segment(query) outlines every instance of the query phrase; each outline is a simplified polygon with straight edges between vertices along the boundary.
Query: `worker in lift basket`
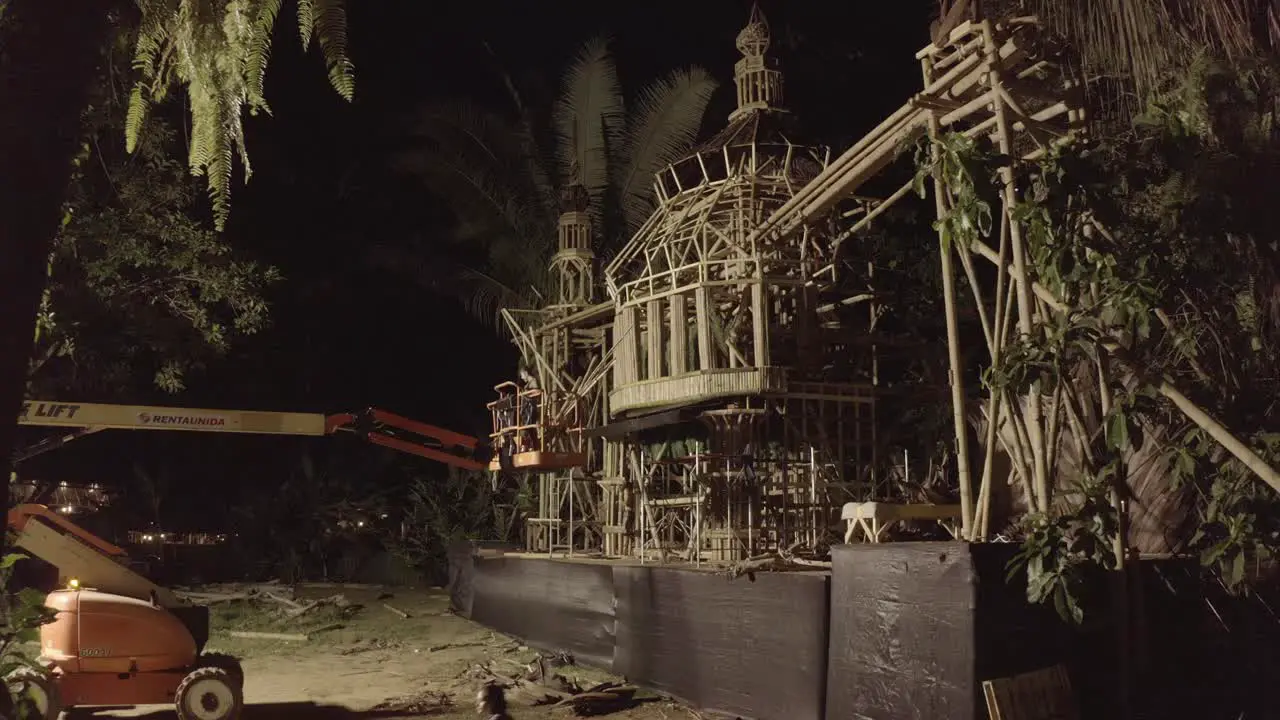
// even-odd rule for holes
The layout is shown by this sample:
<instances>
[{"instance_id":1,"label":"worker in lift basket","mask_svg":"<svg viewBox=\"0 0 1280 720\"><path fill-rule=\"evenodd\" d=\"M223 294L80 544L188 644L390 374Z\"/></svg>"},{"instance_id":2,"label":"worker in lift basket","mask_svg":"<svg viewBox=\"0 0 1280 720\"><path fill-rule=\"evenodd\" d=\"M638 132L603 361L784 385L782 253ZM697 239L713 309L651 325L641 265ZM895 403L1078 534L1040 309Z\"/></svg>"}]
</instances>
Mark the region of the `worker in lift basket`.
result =
<instances>
[{"instance_id":1,"label":"worker in lift basket","mask_svg":"<svg viewBox=\"0 0 1280 720\"><path fill-rule=\"evenodd\" d=\"M540 393L529 391L535 391L539 389L537 379L526 369L521 367L519 371L522 397L519 424L523 427L528 428L539 424L539 417ZM521 448L530 449L536 449L537 430L535 428L522 431L520 441Z\"/></svg>"},{"instance_id":2,"label":"worker in lift basket","mask_svg":"<svg viewBox=\"0 0 1280 720\"><path fill-rule=\"evenodd\" d=\"M491 682L482 686L477 693L476 704L478 715L487 716L487 720L514 720L507 712L507 705L504 692L501 686Z\"/></svg>"},{"instance_id":3,"label":"worker in lift basket","mask_svg":"<svg viewBox=\"0 0 1280 720\"><path fill-rule=\"evenodd\" d=\"M517 424L515 414L518 390L501 398L497 407L498 415L498 432L504 433Z\"/></svg>"}]
</instances>

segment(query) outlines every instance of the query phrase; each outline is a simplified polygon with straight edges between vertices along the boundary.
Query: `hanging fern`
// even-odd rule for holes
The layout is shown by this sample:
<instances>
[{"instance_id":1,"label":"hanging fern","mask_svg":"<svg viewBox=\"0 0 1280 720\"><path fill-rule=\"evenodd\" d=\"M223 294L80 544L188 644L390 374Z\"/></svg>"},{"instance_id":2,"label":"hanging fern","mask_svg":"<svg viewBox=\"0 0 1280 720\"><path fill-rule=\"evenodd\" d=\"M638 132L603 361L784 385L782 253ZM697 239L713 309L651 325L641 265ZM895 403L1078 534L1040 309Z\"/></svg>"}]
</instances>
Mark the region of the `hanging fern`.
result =
<instances>
[{"instance_id":1,"label":"hanging fern","mask_svg":"<svg viewBox=\"0 0 1280 720\"><path fill-rule=\"evenodd\" d=\"M264 96L264 74L270 58L272 33L284 0L136 0L142 14L133 64L140 77L132 92L125 131L127 148L133 152L151 104L164 101L170 88L179 84L187 88L192 126L188 161L192 174L207 177L217 229L222 230L229 213L234 155L239 156L247 182L253 172L246 149L242 119L246 106L252 115L271 112ZM304 50L315 39L325 60L331 85L348 102L354 97L354 68L347 56L347 24L344 0L299 0L297 17Z\"/></svg>"}]
</instances>

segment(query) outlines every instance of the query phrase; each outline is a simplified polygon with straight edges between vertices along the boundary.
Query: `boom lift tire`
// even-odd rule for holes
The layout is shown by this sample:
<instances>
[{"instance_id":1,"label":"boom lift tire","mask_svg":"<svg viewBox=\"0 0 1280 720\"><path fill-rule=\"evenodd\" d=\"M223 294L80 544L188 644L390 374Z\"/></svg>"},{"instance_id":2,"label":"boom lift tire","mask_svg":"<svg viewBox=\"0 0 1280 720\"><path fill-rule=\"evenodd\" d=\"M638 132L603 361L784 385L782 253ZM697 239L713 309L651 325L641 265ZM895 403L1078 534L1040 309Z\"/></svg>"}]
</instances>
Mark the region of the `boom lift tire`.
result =
<instances>
[{"instance_id":1,"label":"boom lift tire","mask_svg":"<svg viewBox=\"0 0 1280 720\"><path fill-rule=\"evenodd\" d=\"M196 669L184 678L176 691L175 706L178 720L239 720L243 706L242 681L225 668L208 666Z\"/></svg>"},{"instance_id":2,"label":"boom lift tire","mask_svg":"<svg viewBox=\"0 0 1280 720\"><path fill-rule=\"evenodd\" d=\"M57 720L62 712L62 708L56 684L48 674L36 668L22 667L5 676L5 686L16 706L24 696L34 704L38 714L31 720Z\"/></svg>"},{"instance_id":3,"label":"boom lift tire","mask_svg":"<svg viewBox=\"0 0 1280 720\"><path fill-rule=\"evenodd\" d=\"M244 679L244 672L239 659L229 654L212 652L202 654L198 659L198 664L201 668L210 667L226 670L241 689L243 689Z\"/></svg>"}]
</instances>

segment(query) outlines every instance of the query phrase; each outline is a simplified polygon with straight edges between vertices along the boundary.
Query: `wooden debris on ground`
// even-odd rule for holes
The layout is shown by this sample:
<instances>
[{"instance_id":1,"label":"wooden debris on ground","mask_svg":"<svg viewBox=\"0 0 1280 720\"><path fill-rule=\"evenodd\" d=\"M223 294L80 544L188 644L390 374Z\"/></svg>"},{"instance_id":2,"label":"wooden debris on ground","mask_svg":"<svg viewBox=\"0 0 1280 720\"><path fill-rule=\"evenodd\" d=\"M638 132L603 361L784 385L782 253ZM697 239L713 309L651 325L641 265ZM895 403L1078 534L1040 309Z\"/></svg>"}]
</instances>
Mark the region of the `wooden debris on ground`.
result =
<instances>
[{"instance_id":1,"label":"wooden debris on ground","mask_svg":"<svg viewBox=\"0 0 1280 720\"><path fill-rule=\"evenodd\" d=\"M275 581L267 583L240 583L190 589L181 589L174 591L182 598L197 605L212 606L227 603L248 603L273 610L276 617L287 622L296 622L306 618L317 609L329 607L337 609L337 621L347 621L364 607L352 602L341 592L326 597L312 599L298 598L295 587ZM323 630L331 630L342 626L338 624L328 626ZM246 637L250 635L232 633L233 636ZM258 633L259 639L269 639L263 637Z\"/></svg>"},{"instance_id":2,"label":"wooden debris on ground","mask_svg":"<svg viewBox=\"0 0 1280 720\"><path fill-rule=\"evenodd\" d=\"M635 697L639 689L632 685L616 682L604 682L584 688L575 681L553 672L552 668L574 665L572 655L565 653L541 654L531 663L523 665L507 661L524 671L514 675L501 674L493 669L493 661L474 665L468 673L473 679L497 684L509 692L526 699L530 704L572 709L575 715L582 717L608 714L635 707L641 701Z\"/></svg>"},{"instance_id":3,"label":"wooden debris on ground","mask_svg":"<svg viewBox=\"0 0 1280 720\"><path fill-rule=\"evenodd\" d=\"M301 642L310 640L309 635L305 634L250 631L230 631L229 635L236 638L249 639L292 641Z\"/></svg>"},{"instance_id":4,"label":"wooden debris on ground","mask_svg":"<svg viewBox=\"0 0 1280 720\"><path fill-rule=\"evenodd\" d=\"M555 707L571 707L578 716L591 716L617 712L637 705L635 696L639 689L635 686L616 682L605 682L588 688L556 703Z\"/></svg>"},{"instance_id":5,"label":"wooden debris on ground","mask_svg":"<svg viewBox=\"0 0 1280 720\"><path fill-rule=\"evenodd\" d=\"M381 605L386 609L402 619L407 619L411 616L406 612L395 607L388 603L385 602Z\"/></svg>"},{"instance_id":6,"label":"wooden debris on ground","mask_svg":"<svg viewBox=\"0 0 1280 720\"><path fill-rule=\"evenodd\" d=\"M297 606L294 588L276 581L264 583L244 583L226 584L195 589L178 588L174 590L176 595L197 605L211 605L234 601L265 600L286 606Z\"/></svg>"},{"instance_id":7,"label":"wooden debris on ground","mask_svg":"<svg viewBox=\"0 0 1280 720\"><path fill-rule=\"evenodd\" d=\"M817 552L804 552L804 543L796 543L784 550L754 556L734 564L723 573L732 579L757 572L769 571L800 570L831 570L831 561L816 559Z\"/></svg>"},{"instance_id":8,"label":"wooden debris on ground","mask_svg":"<svg viewBox=\"0 0 1280 720\"><path fill-rule=\"evenodd\" d=\"M336 594L324 598L308 601L285 615L287 619L296 619L320 607L330 606L338 608L342 617L349 617L362 607L352 603L343 594Z\"/></svg>"},{"instance_id":9,"label":"wooden debris on ground","mask_svg":"<svg viewBox=\"0 0 1280 720\"><path fill-rule=\"evenodd\" d=\"M458 642L456 643L447 643L430 646L426 648L428 652L438 652L453 649L477 647L488 647L490 643L482 642ZM500 649L499 652L505 652L507 649Z\"/></svg>"},{"instance_id":10,"label":"wooden debris on ground","mask_svg":"<svg viewBox=\"0 0 1280 720\"><path fill-rule=\"evenodd\" d=\"M397 650L403 647L401 643L395 641L378 638L368 638L356 641L351 646L344 649L340 652L341 655L348 656L369 652L383 650Z\"/></svg>"},{"instance_id":11,"label":"wooden debris on ground","mask_svg":"<svg viewBox=\"0 0 1280 720\"><path fill-rule=\"evenodd\" d=\"M454 702L448 693L429 691L418 695L385 701L372 708L373 713L411 713L428 716L444 714L454 708Z\"/></svg>"}]
</instances>

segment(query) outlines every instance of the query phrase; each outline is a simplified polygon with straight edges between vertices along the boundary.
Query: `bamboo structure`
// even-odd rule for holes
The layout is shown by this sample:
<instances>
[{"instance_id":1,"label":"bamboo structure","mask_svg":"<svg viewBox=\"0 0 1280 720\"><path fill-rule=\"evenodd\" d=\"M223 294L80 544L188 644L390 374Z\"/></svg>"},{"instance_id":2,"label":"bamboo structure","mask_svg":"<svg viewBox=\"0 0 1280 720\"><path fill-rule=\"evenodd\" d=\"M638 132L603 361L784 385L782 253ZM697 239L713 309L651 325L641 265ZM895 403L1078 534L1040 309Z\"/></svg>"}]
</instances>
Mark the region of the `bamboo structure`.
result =
<instances>
[{"instance_id":1,"label":"bamboo structure","mask_svg":"<svg viewBox=\"0 0 1280 720\"><path fill-rule=\"evenodd\" d=\"M1027 511L1050 510L1057 478L1081 475L1093 461L1088 447L1120 378L1099 359L1088 391L1070 381L986 393L981 402L978 452L971 453L968 427L975 415L966 391L956 308L961 287L970 291L991 367L1017 339L1037 342L1070 307L1037 281L1016 209L1023 199L1014 181L1021 166L1081 137L1087 122L1083 88L1066 70L1059 51L1032 17L966 21L944 29L919 54L923 89L840 156L789 141L790 116L783 108L783 75L768 56L768 26L755 8L738 40L737 105L726 128L654 178L659 207L607 266L598 285L563 284L578 293L526 323L508 313L527 365L547 371L544 386L572 394L586 407L588 458L575 481L553 473L544 477L539 523L589 526L559 545L535 542L539 551L592 551L611 557L727 563L800 545L820 546L841 536L840 522L957 521L959 538L981 541L992 532L992 496L1002 483L1014 487ZM841 245L856 240L885 211L911 193L913 180L878 200L860 196L861 190L920 140L929 140L937 160L942 137L966 137L1001 156L991 242L980 234L959 244L939 236L959 488L959 505L899 510L875 478L877 373L874 277L841 263ZM1166 381L1158 390L1252 468L1256 458ZM940 221L956 210L956 190L938 179L932 193ZM576 352L578 372L553 374ZM870 307L862 321L850 308ZM596 301L601 284L608 300Z\"/></svg>"},{"instance_id":2,"label":"bamboo structure","mask_svg":"<svg viewBox=\"0 0 1280 720\"><path fill-rule=\"evenodd\" d=\"M579 404L583 421L583 466L535 473L537 513L527 520L526 543L530 552L726 563L799 544L821 545L839 537L839 509L845 501L874 499L875 375L872 352L849 339L874 324L874 312L867 313L861 327L841 327L837 314L848 298L833 263L840 217L828 212L824 224L775 241L752 233L828 167L830 152L789 141L792 118L783 106L783 74L768 53L770 29L757 7L735 43L742 57L734 68L738 103L725 128L655 177L657 207L651 217L607 265L597 283L585 193L571 191L563 209L560 247L551 268L558 280L559 297L539 311L503 311L527 372L550 402Z\"/></svg>"}]
</instances>

